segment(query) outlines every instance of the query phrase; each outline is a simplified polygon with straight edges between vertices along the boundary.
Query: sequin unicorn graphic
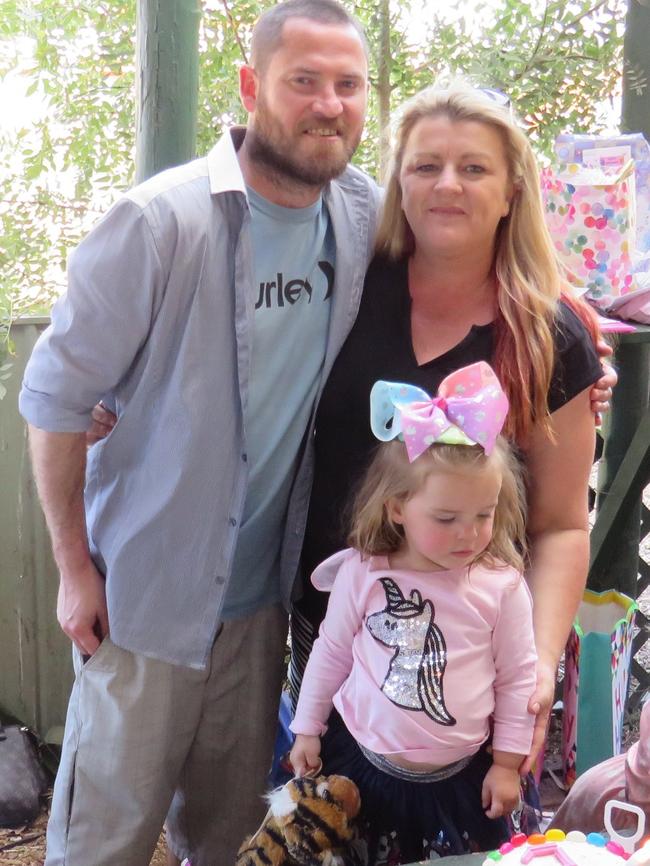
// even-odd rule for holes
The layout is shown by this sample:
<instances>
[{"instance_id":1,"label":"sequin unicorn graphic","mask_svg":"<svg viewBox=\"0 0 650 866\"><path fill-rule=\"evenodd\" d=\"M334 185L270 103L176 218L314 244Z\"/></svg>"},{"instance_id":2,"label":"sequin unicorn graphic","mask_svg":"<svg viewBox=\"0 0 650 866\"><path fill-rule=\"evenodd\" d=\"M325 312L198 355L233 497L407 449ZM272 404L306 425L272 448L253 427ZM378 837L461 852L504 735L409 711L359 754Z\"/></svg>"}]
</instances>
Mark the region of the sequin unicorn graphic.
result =
<instances>
[{"instance_id":1,"label":"sequin unicorn graphic","mask_svg":"<svg viewBox=\"0 0 650 866\"><path fill-rule=\"evenodd\" d=\"M405 598L396 583L391 578L381 578L386 597L387 604L384 609L367 617L366 626L374 638L386 646L395 648L381 691L396 705L409 709L423 711L432 719L442 725L451 726L457 723L444 705L442 682L447 660L446 644L442 633L434 622L434 606L430 600L423 600L419 590L412 590L409 598Z\"/></svg>"}]
</instances>

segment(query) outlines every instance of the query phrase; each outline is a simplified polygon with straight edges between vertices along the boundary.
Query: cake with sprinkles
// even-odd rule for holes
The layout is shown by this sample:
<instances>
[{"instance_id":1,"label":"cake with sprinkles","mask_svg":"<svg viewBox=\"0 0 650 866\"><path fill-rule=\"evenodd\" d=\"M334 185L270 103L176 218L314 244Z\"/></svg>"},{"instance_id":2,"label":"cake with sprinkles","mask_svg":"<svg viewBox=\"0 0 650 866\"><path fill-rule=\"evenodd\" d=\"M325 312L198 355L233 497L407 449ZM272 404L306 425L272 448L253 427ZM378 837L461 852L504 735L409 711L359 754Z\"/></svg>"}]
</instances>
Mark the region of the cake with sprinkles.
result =
<instances>
[{"instance_id":1,"label":"cake with sprinkles","mask_svg":"<svg viewBox=\"0 0 650 866\"><path fill-rule=\"evenodd\" d=\"M639 866L650 863L650 851L644 856L646 849L634 855L627 854L621 845L614 841L608 841L605 836L597 833L584 834L578 831L573 831L566 834L559 829L552 829L543 834L537 834L527 837L523 834L518 834L498 849L487 854L482 866L493 866L497 863L501 866L516 866L520 864L535 866L604 866L621 864L625 861L631 866Z\"/></svg>"}]
</instances>

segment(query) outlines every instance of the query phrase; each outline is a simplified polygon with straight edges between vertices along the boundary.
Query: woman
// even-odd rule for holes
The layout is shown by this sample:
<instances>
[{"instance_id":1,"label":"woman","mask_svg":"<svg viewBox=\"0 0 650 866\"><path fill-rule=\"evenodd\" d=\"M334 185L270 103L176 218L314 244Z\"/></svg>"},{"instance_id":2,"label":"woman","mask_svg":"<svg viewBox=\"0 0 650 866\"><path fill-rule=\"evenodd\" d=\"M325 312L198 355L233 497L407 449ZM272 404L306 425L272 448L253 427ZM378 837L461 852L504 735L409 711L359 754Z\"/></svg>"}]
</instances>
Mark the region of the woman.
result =
<instances>
[{"instance_id":1,"label":"woman","mask_svg":"<svg viewBox=\"0 0 650 866\"><path fill-rule=\"evenodd\" d=\"M544 221L536 160L526 137L513 121L510 111L487 94L460 83L446 89L429 88L404 105L397 131L376 255L369 268L358 318L331 372L320 401L316 423L316 467L303 559L305 578L325 558L346 545L345 513L350 494L367 466L375 444L368 423L368 397L376 380L405 381L434 394L442 379L456 368L484 359L493 366L508 395L511 407L506 433L515 444L527 466L531 560L527 575L534 600L534 629L539 658L536 689L529 702L529 711L538 715L532 751L522 769L527 771L541 743L554 690L557 665L583 592L588 566L587 484L594 452L594 422L588 392L602 374L591 335L563 294L565 286ZM292 686L296 687L328 599L307 581L292 616Z\"/></svg>"}]
</instances>

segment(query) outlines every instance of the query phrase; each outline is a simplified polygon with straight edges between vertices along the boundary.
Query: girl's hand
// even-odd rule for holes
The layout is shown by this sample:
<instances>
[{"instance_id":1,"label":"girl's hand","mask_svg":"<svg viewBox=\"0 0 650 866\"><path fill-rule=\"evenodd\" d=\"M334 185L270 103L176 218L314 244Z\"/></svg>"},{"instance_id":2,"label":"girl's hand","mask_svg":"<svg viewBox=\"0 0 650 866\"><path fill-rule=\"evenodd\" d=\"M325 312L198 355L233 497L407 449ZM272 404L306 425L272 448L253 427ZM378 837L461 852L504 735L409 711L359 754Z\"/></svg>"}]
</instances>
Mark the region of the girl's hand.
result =
<instances>
[{"instance_id":1,"label":"girl's hand","mask_svg":"<svg viewBox=\"0 0 650 866\"><path fill-rule=\"evenodd\" d=\"M485 810L487 817L493 819L508 814L518 807L520 800L520 778L518 770L493 764L485 777L482 788L482 805Z\"/></svg>"},{"instance_id":2,"label":"girl's hand","mask_svg":"<svg viewBox=\"0 0 650 866\"><path fill-rule=\"evenodd\" d=\"M321 742L319 736L297 734L295 741L290 753L290 759L295 775L299 777L318 769L323 765L320 759Z\"/></svg>"}]
</instances>

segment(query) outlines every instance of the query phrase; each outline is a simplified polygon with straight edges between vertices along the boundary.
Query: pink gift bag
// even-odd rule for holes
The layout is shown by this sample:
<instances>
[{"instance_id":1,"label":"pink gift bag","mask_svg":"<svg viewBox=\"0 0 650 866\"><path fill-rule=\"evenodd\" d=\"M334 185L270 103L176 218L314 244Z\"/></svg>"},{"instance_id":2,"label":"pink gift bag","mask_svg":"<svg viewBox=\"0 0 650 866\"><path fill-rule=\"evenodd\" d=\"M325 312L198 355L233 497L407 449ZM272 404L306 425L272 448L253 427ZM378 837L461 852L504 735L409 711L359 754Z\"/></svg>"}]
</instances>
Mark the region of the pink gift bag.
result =
<instances>
[{"instance_id":1,"label":"pink gift bag","mask_svg":"<svg viewBox=\"0 0 650 866\"><path fill-rule=\"evenodd\" d=\"M547 222L556 250L567 271L570 280L579 289L586 290L586 297L603 309L607 309L612 301L635 288L631 256L635 235L635 190L634 163L630 161L613 175L603 169L574 163L561 166L556 170L547 168L542 171L541 180Z\"/></svg>"},{"instance_id":2,"label":"pink gift bag","mask_svg":"<svg viewBox=\"0 0 650 866\"><path fill-rule=\"evenodd\" d=\"M561 164L574 163L597 165L604 167L620 168L631 158L634 162L636 206L635 218L636 226L635 244L631 251L634 272L642 272L650 270L650 146L641 132L612 135L596 135L563 133L557 136L554 148L557 162Z\"/></svg>"}]
</instances>

